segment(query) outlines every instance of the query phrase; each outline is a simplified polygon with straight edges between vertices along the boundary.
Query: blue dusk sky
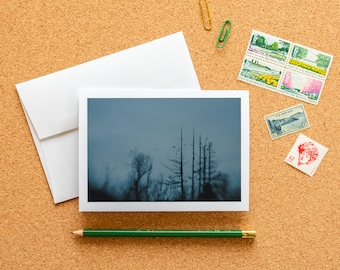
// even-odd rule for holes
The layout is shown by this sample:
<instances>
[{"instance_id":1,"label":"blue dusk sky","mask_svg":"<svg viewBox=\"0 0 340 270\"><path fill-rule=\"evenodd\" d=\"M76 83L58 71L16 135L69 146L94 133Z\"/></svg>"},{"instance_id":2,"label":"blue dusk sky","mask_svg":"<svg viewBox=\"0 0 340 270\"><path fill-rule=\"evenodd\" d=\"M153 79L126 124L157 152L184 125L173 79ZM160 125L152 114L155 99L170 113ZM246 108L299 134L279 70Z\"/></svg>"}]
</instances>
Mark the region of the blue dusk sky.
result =
<instances>
[{"instance_id":1,"label":"blue dusk sky","mask_svg":"<svg viewBox=\"0 0 340 270\"><path fill-rule=\"evenodd\" d=\"M89 168L96 172L97 176L102 175L106 167L112 172L110 177L114 177L117 181L125 179L130 169L130 163L129 152L135 149L149 155L153 158L153 167L152 176L156 176L162 173L169 176L170 172L161 163L173 167L170 159L177 159L176 152L180 145L180 135L182 126L184 156L188 175L191 171L193 129L195 133L195 141L196 163L198 159L199 135L204 143L205 138L213 144L218 171L228 174L231 178L235 178L240 182L241 163L241 114L241 102L239 98L120 98L96 98L88 100L88 152Z\"/></svg>"}]
</instances>

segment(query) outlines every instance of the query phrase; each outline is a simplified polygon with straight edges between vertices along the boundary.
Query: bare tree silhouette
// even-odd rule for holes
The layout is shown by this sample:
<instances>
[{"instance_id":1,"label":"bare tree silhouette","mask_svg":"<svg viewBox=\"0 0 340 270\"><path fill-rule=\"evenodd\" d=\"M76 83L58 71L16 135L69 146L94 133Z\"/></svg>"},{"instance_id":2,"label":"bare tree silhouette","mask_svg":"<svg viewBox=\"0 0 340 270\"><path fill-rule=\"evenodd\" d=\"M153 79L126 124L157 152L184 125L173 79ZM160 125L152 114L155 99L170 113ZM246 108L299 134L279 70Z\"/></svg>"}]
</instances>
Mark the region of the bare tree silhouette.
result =
<instances>
[{"instance_id":1,"label":"bare tree silhouette","mask_svg":"<svg viewBox=\"0 0 340 270\"><path fill-rule=\"evenodd\" d=\"M208 149L207 138L205 138L205 140L201 147L202 149L202 175L203 185L204 187L207 181L207 165L208 153Z\"/></svg>"},{"instance_id":2,"label":"bare tree silhouette","mask_svg":"<svg viewBox=\"0 0 340 270\"><path fill-rule=\"evenodd\" d=\"M113 175L116 168L105 167L103 172L96 173L96 170L89 170L89 197L91 201L175 201L196 200L205 201L240 200L240 190L234 188L230 183L229 177L224 171L219 171L216 157L216 153L214 145L206 136L202 142L202 135L198 135L198 144L196 141L196 134L193 127L190 147L186 147L185 140L183 136L183 129L181 126L180 131L179 144L171 147L175 150L175 157L168 160L170 164L167 165L158 160L170 173L167 175L162 171L157 175L152 175L154 161L150 154L146 154L140 151L136 148L130 151L128 155L129 159L127 163L131 168L123 176ZM185 154L190 155L191 165L186 165Z\"/></svg>"},{"instance_id":3,"label":"bare tree silhouette","mask_svg":"<svg viewBox=\"0 0 340 270\"><path fill-rule=\"evenodd\" d=\"M192 173L191 177L192 181L191 192L191 199L194 200L195 198L195 131L193 128L192 148Z\"/></svg>"},{"instance_id":4,"label":"bare tree silhouette","mask_svg":"<svg viewBox=\"0 0 340 270\"><path fill-rule=\"evenodd\" d=\"M213 147L213 143L211 142L209 142L208 147L208 178L208 182L210 183L212 178L213 172L214 174L215 162L215 155L216 153Z\"/></svg>"},{"instance_id":5,"label":"bare tree silhouette","mask_svg":"<svg viewBox=\"0 0 340 270\"><path fill-rule=\"evenodd\" d=\"M180 139L180 145L177 149L176 154L176 156L179 155L179 157L173 159L169 159L172 163L172 167L168 166L163 163L161 164L165 167L171 172L174 174L175 178L171 178L171 184L175 186L179 184L180 184L181 196L182 201L186 198L184 182L184 174L183 169L184 171L184 165L187 163L184 161L183 146L184 148L183 141L183 137L182 128L181 126ZM176 148L176 146L173 147Z\"/></svg>"},{"instance_id":6,"label":"bare tree silhouette","mask_svg":"<svg viewBox=\"0 0 340 270\"><path fill-rule=\"evenodd\" d=\"M135 150L130 151L129 155L131 159L131 168L130 177L133 183L134 199L137 201L141 200L143 191L145 192L150 185L150 176L152 169L153 161L151 156L138 151L138 149L133 149ZM142 179L146 179L145 180L144 186L143 183Z\"/></svg>"},{"instance_id":7,"label":"bare tree silhouette","mask_svg":"<svg viewBox=\"0 0 340 270\"><path fill-rule=\"evenodd\" d=\"M202 186L203 188L202 181L202 145L201 134L199 137L199 154L198 167L199 181L198 185L199 185L198 189L198 193L201 194L202 192Z\"/></svg>"}]
</instances>

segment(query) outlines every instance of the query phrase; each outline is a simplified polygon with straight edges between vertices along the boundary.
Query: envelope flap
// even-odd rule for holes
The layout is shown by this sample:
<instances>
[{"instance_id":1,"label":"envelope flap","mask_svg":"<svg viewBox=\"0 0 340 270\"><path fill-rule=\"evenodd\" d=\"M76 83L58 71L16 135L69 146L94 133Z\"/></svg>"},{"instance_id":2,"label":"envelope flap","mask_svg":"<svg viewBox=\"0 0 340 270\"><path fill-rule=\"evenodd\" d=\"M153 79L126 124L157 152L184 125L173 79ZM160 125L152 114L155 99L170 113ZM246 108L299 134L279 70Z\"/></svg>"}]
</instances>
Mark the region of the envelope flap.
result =
<instances>
[{"instance_id":1,"label":"envelope flap","mask_svg":"<svg viewBox=\"0 0 340 270\"><path fill-rule=\"evenodd\" d=\"M188 88L192 89L198 80L182 32L173 34L114 54L113 54L94 60L60 71L35 79L15 85L23 105L37 133L39 139L43 139L52 136L74 129L78 127L78 89L83 88L108 88L113 86L121 88L135 88L140 85L146 88L175 88L180 84L184 88ZM169 74L165 78L164 74ZM154 80L149 80L151 76Z\"/></svg>"}]
</instances>

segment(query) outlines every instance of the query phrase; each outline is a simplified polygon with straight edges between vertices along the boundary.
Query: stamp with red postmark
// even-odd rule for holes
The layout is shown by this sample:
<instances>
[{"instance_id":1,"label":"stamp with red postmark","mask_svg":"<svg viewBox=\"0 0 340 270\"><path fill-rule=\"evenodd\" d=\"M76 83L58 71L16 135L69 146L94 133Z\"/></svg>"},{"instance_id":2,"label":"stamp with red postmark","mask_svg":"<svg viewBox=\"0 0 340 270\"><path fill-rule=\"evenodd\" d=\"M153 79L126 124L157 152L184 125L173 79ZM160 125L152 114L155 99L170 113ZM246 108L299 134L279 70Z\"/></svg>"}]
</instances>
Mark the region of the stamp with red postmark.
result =
<instances>
[{"instance_id":1,"label":"stamp with red postmark","mask_svg":"<svg viewBox=\"0 0 340 270\"><path fill-rule=\"evenodd\" d=\"M288 155L286 156L285 162L312 177L329 149L313 140L302 134L300 134Z\"/></svg>"}]
</instances>

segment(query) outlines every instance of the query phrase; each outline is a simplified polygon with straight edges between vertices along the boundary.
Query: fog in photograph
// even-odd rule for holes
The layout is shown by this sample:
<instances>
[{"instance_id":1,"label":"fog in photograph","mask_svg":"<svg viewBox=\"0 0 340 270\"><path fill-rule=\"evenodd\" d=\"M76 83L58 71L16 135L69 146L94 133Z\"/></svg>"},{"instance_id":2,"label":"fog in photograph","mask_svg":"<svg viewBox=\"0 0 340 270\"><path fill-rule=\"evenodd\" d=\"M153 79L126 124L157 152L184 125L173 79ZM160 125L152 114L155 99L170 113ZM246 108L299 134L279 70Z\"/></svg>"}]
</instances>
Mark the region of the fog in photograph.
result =
<instances>
[{"instance_id":1,"label":"fog in photograph","mask_svg":"<svg viewBox=\"0 0 340 270\"><path fill-rule=\"evenodd\" d=\"M241 201L241 98L89 98L88 103L88 201L92 202L101 201Z\"/></svg>"}]
</instances>

